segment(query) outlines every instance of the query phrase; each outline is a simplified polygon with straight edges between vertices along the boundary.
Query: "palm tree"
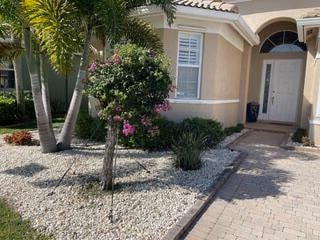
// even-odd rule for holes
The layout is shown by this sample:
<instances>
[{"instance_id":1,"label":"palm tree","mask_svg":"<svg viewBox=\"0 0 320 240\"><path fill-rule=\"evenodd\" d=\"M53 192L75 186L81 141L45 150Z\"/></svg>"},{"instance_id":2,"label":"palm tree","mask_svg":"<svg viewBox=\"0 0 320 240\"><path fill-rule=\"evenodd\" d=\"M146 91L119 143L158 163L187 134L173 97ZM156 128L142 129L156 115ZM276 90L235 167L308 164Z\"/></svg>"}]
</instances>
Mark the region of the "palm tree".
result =
<instances>
[{"instance_id":1,"label":"palm tree","mask_svg":"<svg viewBox=\"0 0 320 240\"><path fill-rule=\"evenodd\" d=\"M146 5L147 1L105 0L50 0L24 0L23 4L29 16L31 26L35 29L35 33L49 56L52 64L58 69L63 65L68 66L71 61L72 53L76 53L81 42L82 52L82 56L79 71L78 71L76 84L65 122L58 143L58 148L62 150L70 148L73 132L82 99L83 91L88 74L87 71L89 63L90 45L94 35L104 41L107 39L112 43L119 42L119 40L129 40L141 46L157 48L162 48L161 42L159 37L152 27L144 21L135 17L131 16L131 10L140 6ZM175 10L173 0L150 0L149 4L160 5L166 13L168 17L168 22L172 23ZM84 41L79 41L79 29L82 29L81 33L83 36ZM63 23L60 22L63 18Z\"/></svg>"},{"instance_id":2,"label":"palm tree","mask_svg":"<svg viewBox=\"0 0 320 240\"><path fill-rule=\"evenodd\" d=\"M27 65L31 80L31 87L35 110L37 124L42 151L44 153L54 152L57 151L56 141L54 133L48 116L46 110L43 100L39 72L40 74L40 62L39 49L33 47L38 47L38 45L33 43L36 41L32 39L32 34L29 28L24 29L24 37L25 45L27 53ZM48 91L47 89L43 91Z\"/></svg>"},{"instance_id":3,"label":"palm tree","mask_svg":"<svg viewBox=\"0 0 320 240\"><path fill-rule=\"evenodd\" d=\"M21 29L20 20L16 14L16 6L14 5L14 1L2 0L0 2L0 38L2 38L1 43L0 41L1 52L0 56L3 60L12 61L14 69L15 79L16 100L17 102L18 111L23 117L25 113L25 105L23 87L22 76L22 60L21 53L22 55L21 36ZM12 35L9 41L8 36Z\"/></svg>"},{"instance_id":4,"label":"palm tree","mask_svg":"<svg viewBox=\"0 0 320 240\"><path fill-rule=\"evenodd\" d=\"M42 152L52 152L57 150L55 137L43 104L40 84L39 69L40 62L38 56L38 49L35 53L34 50L38 48L37 44L34 40L23 15L20 6L20 2L17 0L0 0L0 18L1 26L9 26L10 32L12 35L12 40L6 45L1 45L6 50L0 53L5 56L10 56L10 51L14 57L13 60L16 73L16 87L21 90L18 86L22 86L22 80L19 69L21 66L21 62L20 55L26 54L28 68L30 76L32 93L40 139ZM22 40L24 38L25 48L22 48ZM21 98L21 93L17 94L17 98ZM0 32L4 33L2 28Z\"/></svg>"}]
</instances>

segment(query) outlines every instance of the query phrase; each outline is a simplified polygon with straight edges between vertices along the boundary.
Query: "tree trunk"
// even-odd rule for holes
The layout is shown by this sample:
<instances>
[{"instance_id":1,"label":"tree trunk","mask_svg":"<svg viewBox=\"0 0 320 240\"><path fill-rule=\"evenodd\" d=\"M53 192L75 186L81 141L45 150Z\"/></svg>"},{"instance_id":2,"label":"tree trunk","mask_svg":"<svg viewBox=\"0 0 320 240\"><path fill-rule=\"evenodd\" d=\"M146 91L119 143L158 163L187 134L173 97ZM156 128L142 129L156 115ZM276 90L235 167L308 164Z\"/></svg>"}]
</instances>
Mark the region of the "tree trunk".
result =
<instances>
[{"instance_id":1,"label":"tree trunk","mask_svg":"<svg viewBox=\"0 0 320 240\"><path fill-rule=\"evenodd\" d=\"M49 89L47 74L46 61L45 57L41 53L40 58L40 74L41 84L42 96L42 100L44 105L44 109L48 118L50 126L51 128L52 126L52 114L50 102Z\"/></svg>"},{"instance_id":2,"label":"tree trunk","mask_svg":"<svg viewBox=\"0 0 320 240\"><path fill-rule=\"evenodd\" d=\"M69 108L66 119L63 126L58 143L59 150L65 150L70 148L73 133L77 119L78 114L80 109L84 87L84 81L86 81L88 74L89 55L91 40L93 32L93 20L90 20L88 26L87 33L84 45L80 67L78 72L77 79L75 87Z\"/></svg>"},{"instance_id":3,"label":"tree trunk","mask_svg":"<svg viewBox=\"0 0 320 240\"><path fill-rule=\"evenodd\" d=\"M50 125L47 114L46 114L42 100L41 87L40 82L39 71L39 67L40 63L37 55L33 54L32 50L31 35L30 30L25 30L24 35L25 39L25 43L27 55L27 62L28 70L30 75L31 83L32 94L33 98L38 129L41 147L43 153L53 152L57 151L56 141L53 130Z\"/></svg>"},{"instance_id":4,"label":"tree trunk","mask_svg":"<svg viewBox=\"0 0 320 240\"><path fill-rule=\"evenodd\" d=\"M112 124L108 125L108 129L105 147L105 152L103 164L102 179L102 190L110 190L112 189L113 177L113 162L115 147L117 139L117 129L116 125Z\"/></svg>"},{"instance_id":5,"label":"tree trunk","mask_svg":"<svg viewBox=\"0 0 320 240\"><path fill-rule=\"evenodd\" d=\"M15 55L13 59L13 64L15 79L15 87L17 106L19 114L23 117L25 116L25 105L24 92L22 74L22 59L21 55Z\"/></svg>"}]
</instances>

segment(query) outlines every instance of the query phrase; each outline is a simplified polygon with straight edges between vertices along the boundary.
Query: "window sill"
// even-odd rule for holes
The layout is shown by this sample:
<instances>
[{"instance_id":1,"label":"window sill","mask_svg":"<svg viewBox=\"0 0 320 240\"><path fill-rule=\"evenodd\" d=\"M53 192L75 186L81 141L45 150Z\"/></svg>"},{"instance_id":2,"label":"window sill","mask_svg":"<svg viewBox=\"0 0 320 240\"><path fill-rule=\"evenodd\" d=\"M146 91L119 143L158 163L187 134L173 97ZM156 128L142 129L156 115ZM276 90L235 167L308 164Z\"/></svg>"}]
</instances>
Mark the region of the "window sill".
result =
<instances>
[{"instance_id":1,"label":"window sill","mask_svg":"<svg viewBox=\"0 0 320 240\"><path fill-rule=\"evenodd\" d=\"M226 104L239 103L240 101L239 99L225 100L209 100L191 99L181 99L176 98L172 99L168 99L170 103L185 104L202 104L209 105Z\"/></svg>"}]
</instances>

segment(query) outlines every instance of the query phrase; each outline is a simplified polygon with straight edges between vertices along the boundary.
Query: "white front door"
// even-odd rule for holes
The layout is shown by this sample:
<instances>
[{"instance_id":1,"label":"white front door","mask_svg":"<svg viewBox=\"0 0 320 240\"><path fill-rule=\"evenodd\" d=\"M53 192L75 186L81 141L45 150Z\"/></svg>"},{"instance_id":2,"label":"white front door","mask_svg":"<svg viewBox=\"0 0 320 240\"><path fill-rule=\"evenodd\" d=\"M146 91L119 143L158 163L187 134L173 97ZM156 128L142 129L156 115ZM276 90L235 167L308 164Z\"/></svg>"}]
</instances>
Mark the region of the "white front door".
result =
<instances>
[{"instance_id":1,"label":"white front door","mask_svg":"<svg viewBox=\"0 0 320 240\"><path fill-rule=\"evenodd\" d=\"M259 119L280 122L296 122L297 118L297 114L300 84L302 75L303 61L294 59L295 60L269 60L264 62L261 89Z\"/></svg>"}]
</instances>

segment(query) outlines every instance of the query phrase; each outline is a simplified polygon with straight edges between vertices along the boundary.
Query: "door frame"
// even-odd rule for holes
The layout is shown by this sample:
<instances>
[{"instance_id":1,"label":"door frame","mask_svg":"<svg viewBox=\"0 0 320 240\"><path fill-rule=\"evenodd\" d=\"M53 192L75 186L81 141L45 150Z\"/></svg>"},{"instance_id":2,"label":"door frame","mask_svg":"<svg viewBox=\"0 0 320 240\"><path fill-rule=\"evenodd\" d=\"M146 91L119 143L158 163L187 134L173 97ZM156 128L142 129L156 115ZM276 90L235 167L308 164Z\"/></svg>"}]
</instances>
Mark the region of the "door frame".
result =
<instances>
[{"instance_id":1,"label":"door frame","mask_svg":"<svg viewBox=\"0 0 320 240\"><path fill-rule=\"evenodd\" d=\"M299 108L301 100L301 97L302 93L301 88L303 81L303 75L305 70L303 64L304 60L300 58L294 58L292 59L271 59L263 60L262 65L261 88L260 86L260 98L259 102L260 106L258 118L258 120L265 121L273 122L277 122L279 121L269 119L269 111L271 106L271 102L270 99L274 73L274 67L275 62L280 61L301 61L300 78L298 90L298 95L296 112L295 121L293 122L285 122L288 123L298 123ZM263 109L263 103L265 84L265 80L267 69L267 64L271 64L270 82L268 96L268 100L267 113L262 113Z\"/></svg>"}]
</instances>

